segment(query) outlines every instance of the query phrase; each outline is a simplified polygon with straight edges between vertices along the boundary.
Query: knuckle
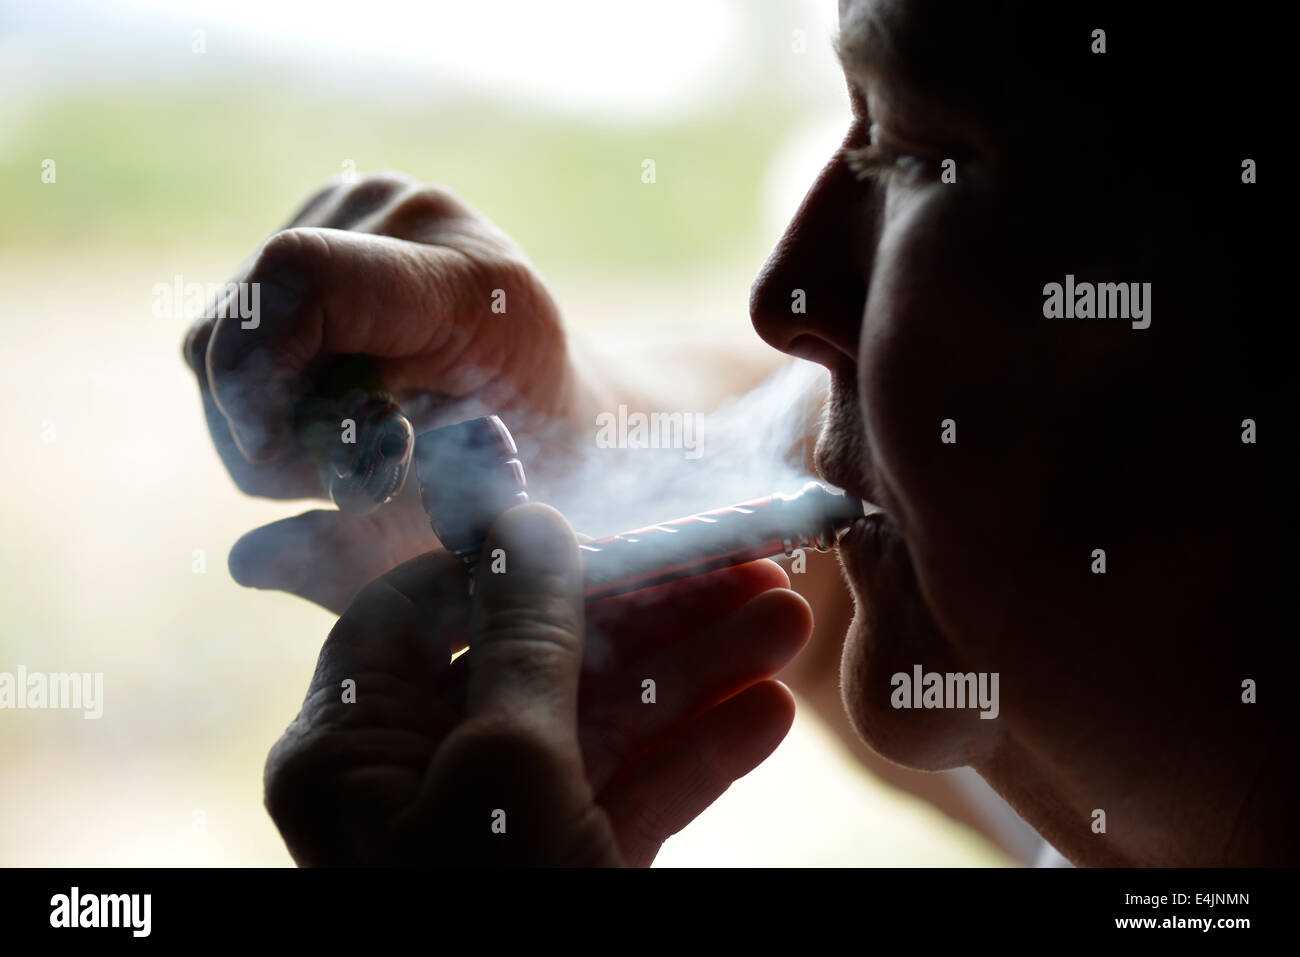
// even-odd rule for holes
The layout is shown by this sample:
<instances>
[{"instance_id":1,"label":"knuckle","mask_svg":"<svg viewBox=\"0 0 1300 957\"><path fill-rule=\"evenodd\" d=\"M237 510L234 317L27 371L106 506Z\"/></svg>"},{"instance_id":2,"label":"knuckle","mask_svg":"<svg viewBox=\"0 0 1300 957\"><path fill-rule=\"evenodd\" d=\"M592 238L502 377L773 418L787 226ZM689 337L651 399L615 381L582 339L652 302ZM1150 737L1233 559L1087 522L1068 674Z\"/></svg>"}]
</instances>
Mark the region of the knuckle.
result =
<instances>
[{"instance_id":1,"label":"knuckle","mask_svg":"<svg viewBox=\"0 0 1300 957\"><path fill-rule=\"evenodd\" d=\"M312 193L299 207L290 220L290 225L295 225L303 222L324 207L328 202L342 187L342 178L337 176L332 178Z\"/></svg>"},{"instance_id":2,"label":"knuckle","mask_svg":"<svg viewBox=\"0 0 1300 957\"><path fill-rule=\"evenodd\" d=\"M510 314L525 322L538 334L549 337L546 342L554 342L562 333L561 319L545 284L531 263L519 255L508 252L501 254L486 252L471 257L477 288L490 290L499 289L507 292Z\"/></svg>"},{"instance_id":3,"label":"knuckle","mask_svg":"<svg viewBox=\"0 0 1300 957\"><path fill-rule=\"evenodd\" d=\"M569 653L577 652L582 623L571 602L563 596L549 597L545 600L537 600L525 605L498 606L482 610L477 634L491 641L499 640L524 641L539 648L551 646Z\"/></svg>"},{"instance_id":4,"label":"knuckle","mask_svg":"<svg viewBox=\"0 0 1300 957\"><path fill-rule=\"evenodd\" d=\"M530 263L520 257L509 255L502 255L486 261L481 268L485 279L493 284L519 294L530 293L539 283L539 278Z\"/></svg>"},{"instance_id":5,"label":"knuckle","mask_svg":"<svg viewBox=\"0 0 1300 957\"><path fill-rule=\"evenodd\" d=\"M484 756L490 755L501 767L510 769L515 774L525 772L522 776L525 780L535 775L537 780L547 780L560 771L563 764L550 737L541 729L512 715L497 714L472 720L461 727L455 734L454 752L475 765L482 766Z\"/></svg>"},{"instance_id":6,"label":"knuckle","mask_svg":"<svg viewBox=\"0 0 1300 957\"><path fill-rule=\"evenodd\" d=\"M411 176L398 170L380 170L363 176L352 188L351 193L358 195L374 195L381 194L388 197L396 192L410 189L417 185L417 181Z\"/></svg>"},{"instance_id":7,"label":"knuckle","mask_svg":"<svg viewBox=\"0 0 1300 957\"><path fill-rule=\"evenodd\" d=\"M439 185L425 185L408 190L398 197L388 215L388 223L410 225L463 218L473 215L471 209L449 188Z\"/></svg>"},{"instance_id":8,"label":"knuckle","mask_svg":"<svg viewBox=\"0 0 1300 957\"><path fill-rule=\"evenodd\" d=\"M333 218L344 223L357 220L379 209L396 195L412 188L415 183L413 178L405 174L393 171L383 171L367 175L348 188L337 213Z\"/></svg>"},{"instance_id":9,"label":"knuckle","mask_svg":"<svg viewBox=\"0 0 1300 957\"><path fill-rule=\"evenodd\" d=\"M320 230L312 227L294 227L276 232L263 245L252 273L252 278L259 281L274 280L282 276L314 277L318 270L327 265L330 257L329 244Z\"/></svg>"},{"instance_id":10,"label":"knuckle","mask_svg":"<svg viewBox=\"0 0 1300 957\"><path fill-rule=\"evenodd\" d=\"M534 631L524 636L492 637L487 640L471 638L470 647L477 660L477 668L486 673L509 676L511 685L525 697L546 696L578 668L575 650L563 644L563 636L557 632L553 637Z\"/></svg>"}]
</instances>

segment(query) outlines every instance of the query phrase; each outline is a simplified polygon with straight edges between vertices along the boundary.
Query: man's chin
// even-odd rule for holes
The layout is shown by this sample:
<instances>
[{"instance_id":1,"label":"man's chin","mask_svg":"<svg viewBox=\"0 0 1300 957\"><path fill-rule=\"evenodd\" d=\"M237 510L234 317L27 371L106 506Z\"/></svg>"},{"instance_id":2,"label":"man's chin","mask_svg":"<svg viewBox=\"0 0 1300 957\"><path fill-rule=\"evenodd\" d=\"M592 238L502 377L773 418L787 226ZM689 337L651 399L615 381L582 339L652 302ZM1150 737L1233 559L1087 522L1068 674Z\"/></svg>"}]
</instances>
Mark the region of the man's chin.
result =
<instances>
[{"instance_id":1,"label":"man's chin","mask_svg":"<svg viewBox=\"0 0 1300 957\"><path fill-rule=\"evenodd\" d=\"M950 672L963 671L922 597L905 540L889 517L880 513L858 523L841 539L838 549L844 574L854 595L855 613L845 639L841 663L842 700L857 733L871 748L895 763L922 770L941 770L975 763L997 722L980 720L973 710L894 708L897 673L911 681L918 664L923 672Z\"/></svg>"}]
</instances>

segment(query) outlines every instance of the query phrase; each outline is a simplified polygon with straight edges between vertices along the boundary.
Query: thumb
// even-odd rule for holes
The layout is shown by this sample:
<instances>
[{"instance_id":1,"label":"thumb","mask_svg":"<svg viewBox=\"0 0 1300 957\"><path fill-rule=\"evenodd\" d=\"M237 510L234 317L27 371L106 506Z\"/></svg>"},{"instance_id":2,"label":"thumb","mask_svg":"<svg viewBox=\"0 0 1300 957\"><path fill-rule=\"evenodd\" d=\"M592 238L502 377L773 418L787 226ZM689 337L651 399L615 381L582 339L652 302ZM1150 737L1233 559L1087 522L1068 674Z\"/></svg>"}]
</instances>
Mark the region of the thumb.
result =
<instances>
[{"instance_id":1,"label":"thumb","mask_svg":"<svg viewBox=\"0 0 1300 957\"><path fill-rule=\"evenodd\" d=\"M561 514L549 506L528 503L508 510L497 520L486 539L477 573L469 639L469 674L466 704L468 716L498 719L576 748L578 685L584 633L584 617L582 564L575 535Z\"/></svg>"}]
</instances>

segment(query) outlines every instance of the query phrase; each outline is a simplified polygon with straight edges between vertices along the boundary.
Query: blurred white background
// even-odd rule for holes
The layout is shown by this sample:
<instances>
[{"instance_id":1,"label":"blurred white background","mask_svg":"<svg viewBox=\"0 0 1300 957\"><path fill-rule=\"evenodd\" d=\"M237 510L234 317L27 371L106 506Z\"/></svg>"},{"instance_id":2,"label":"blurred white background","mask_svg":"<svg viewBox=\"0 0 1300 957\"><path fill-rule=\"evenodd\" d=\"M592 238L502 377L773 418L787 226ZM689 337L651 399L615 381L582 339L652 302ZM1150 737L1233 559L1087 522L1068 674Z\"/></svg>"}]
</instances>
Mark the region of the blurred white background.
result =
<instances>
[{"instance_id":1,"label":"blurred white background","mask_svg":"<svg viewBox=\"0 0 1300 957\"><path fill-rule=\"evenodd\" d=\"M519 240L550 281L573 326L589 336L654 335L703 326L750 338L745 300L752 275L847 124L848 106L831 50L836 2L709 0L502 2L51 1L0 4L0 274L6 294L0 372L4 409L0 439L16 458L0 475L4 528L0 670L104 672L104 718L90 722L73 712L0 710L0 863L12 865L284 865L290 861L260 802L264 753L296 711L332 616L291 596L242 590L228 578L225 555L242 531L308 506L246 499L226 477L204 432L197 393L178 353L186 322L152 315L155 282L221 282L317 185L353 163L359 171L390 167L450 185ZM868 776L805 711L778 753L663 849L660 865L983 864L1005 860L984 842ZM639 181L641 158L656 158L659 182L648 192ZM43 160L56 160L57 182L41 182Z\"/></svg>"}]
</instances>

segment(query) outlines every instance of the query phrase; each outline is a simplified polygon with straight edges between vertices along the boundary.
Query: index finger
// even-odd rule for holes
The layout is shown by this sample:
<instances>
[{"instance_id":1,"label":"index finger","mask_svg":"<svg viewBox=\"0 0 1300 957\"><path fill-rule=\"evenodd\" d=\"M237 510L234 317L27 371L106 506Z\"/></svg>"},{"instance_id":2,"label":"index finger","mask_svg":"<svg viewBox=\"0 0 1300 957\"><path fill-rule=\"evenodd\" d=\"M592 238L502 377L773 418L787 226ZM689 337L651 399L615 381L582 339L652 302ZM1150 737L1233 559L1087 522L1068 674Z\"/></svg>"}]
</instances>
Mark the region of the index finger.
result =
<instances>
[{"instance_id":1,"label":"index finger","mask_svg":"<svg viewBox=\"0 0 1300 957\"><path fill-rule=\"evenodd\" d=\"M457 322L481 306L469 300L474 289L468 261L456 251L384 237L325 228L297 228L278 233L264 246L247 278L252 306L247 317L225 310L212 327L205 357L207 377L216 404L228 420L238 446L249 462L271 462L286 453L291 445L295 401L309 390L308 372L317 358L361 353L382 360L412 360L387 363L385 386L394 393L404 386L443 388L429 380L448 376L452 370L436 368L436 356L454 356L462 338Z\"/></svg>"}]
</instances>

